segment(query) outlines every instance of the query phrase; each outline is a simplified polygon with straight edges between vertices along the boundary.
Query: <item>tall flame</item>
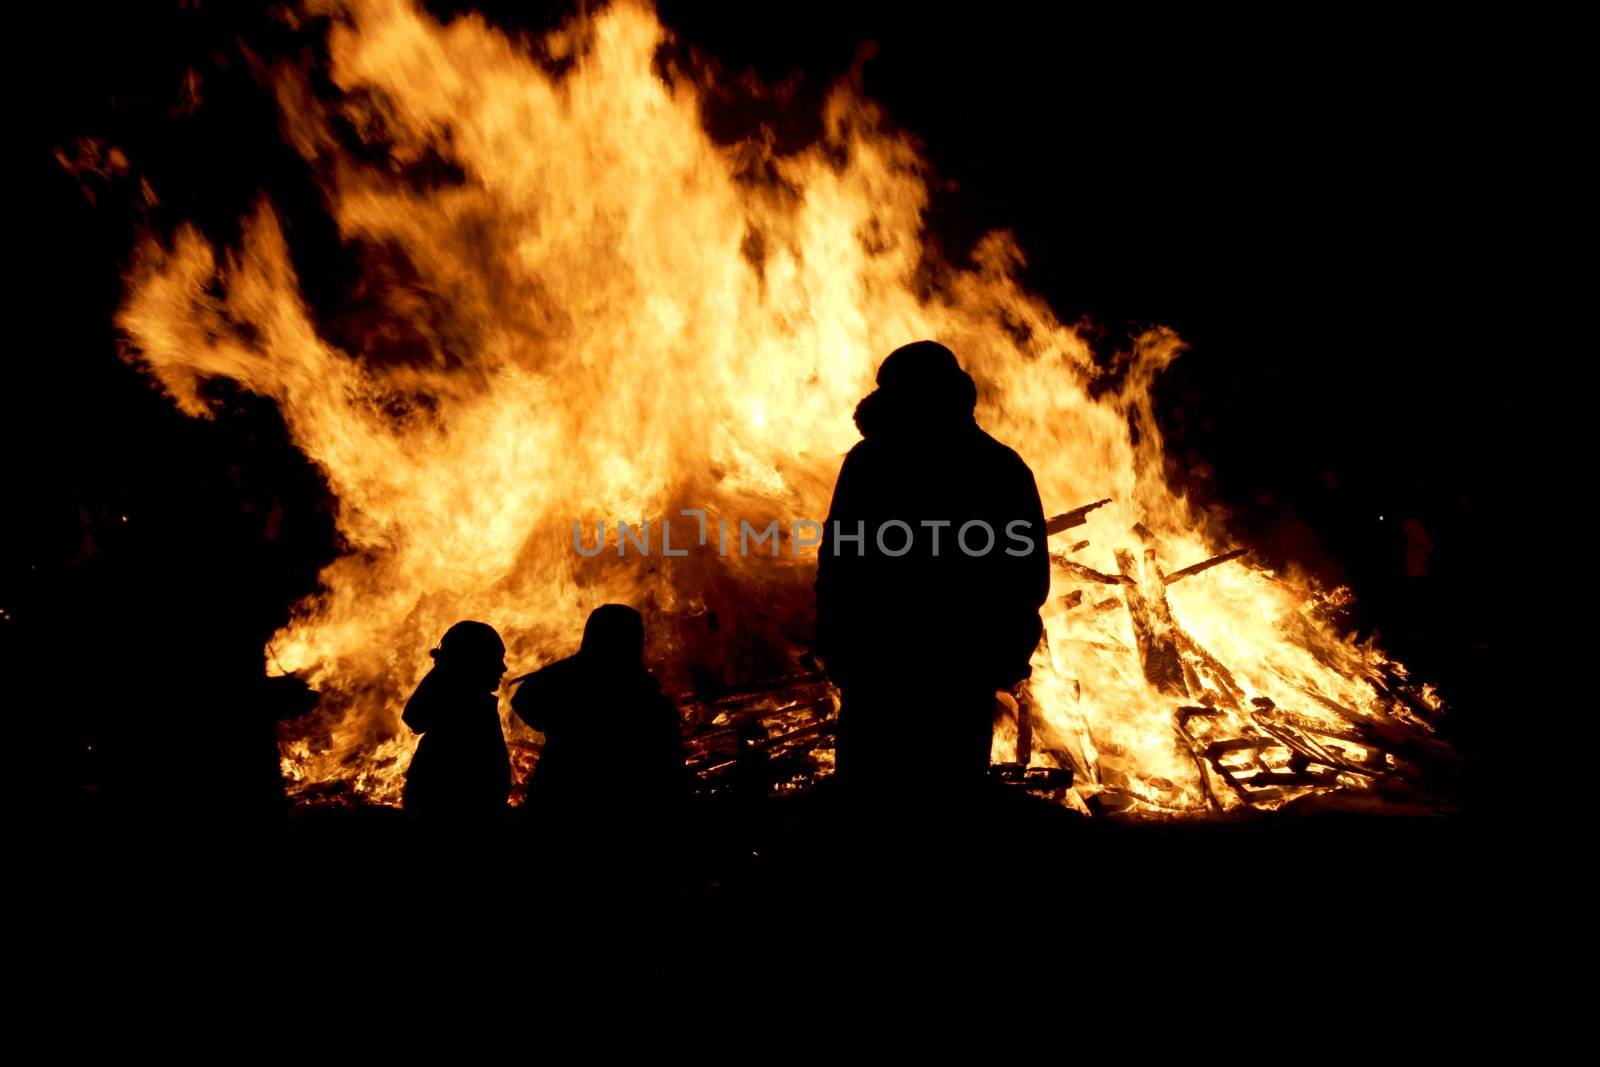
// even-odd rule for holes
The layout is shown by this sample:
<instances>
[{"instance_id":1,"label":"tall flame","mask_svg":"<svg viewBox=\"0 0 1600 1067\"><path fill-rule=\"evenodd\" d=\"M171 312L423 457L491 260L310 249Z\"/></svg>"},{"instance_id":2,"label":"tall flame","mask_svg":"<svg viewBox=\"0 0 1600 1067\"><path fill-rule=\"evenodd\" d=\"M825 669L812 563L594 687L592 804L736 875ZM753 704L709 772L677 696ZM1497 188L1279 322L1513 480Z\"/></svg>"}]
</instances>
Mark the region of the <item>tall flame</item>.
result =
<instances>
[{"instance_id":1,"label":"tall flame","mask_svg":"<svg viewBox=\"0 0 1600 1067\"><path fill-rule=\"evenodd\" d=\"M294 441L327 475L347 549L267 649L269 670L302 674L321 694L320 710L285 739L284 769L295 784L343 782L373 801L394 802L413 741L398 716L443 629L462 617L487 620L505 635L513 670L528 670L571 651L588 610L606 600L636 603L652 618L652 651L671 681L740 680L794 668L810 627L814 548L724 556L695 539L691 507L734 525L823 517L843 452L857 439L850 415L884 353L913 338L938 338L956 351L980 385L979 421L1032 465L1049 514L1111 497L1076 537L1090 542L1071 559L1098 572L1118 572L1120 548L1167 573L1216 553L1214 516L1197 513L1167 486L1148 387L1182 347L1170 331L1147 332L1113 383L1096 366L1082 337L1015 281L1022 255L1007 233L986 235L964 268L943 263L922 241L928 195L918 151L847 85L828 96L820 143L786 156L759 142L718 145L702 126L702 85L658 58L667 36L651 9L622 0L527 45L472 15L441 25L405 0L358 0L328 11L331 100L317 97L307 71L287 65L272 72L285 134L320 180L339 233L364 262L364 317L331 339L302 296L279 217L264 199L244 222L240 244L220 255L192 225L138 248L118 319L130 356L156 376L185 413L207 416L206 379L224 377L279 404ZM1058 567L1031 691L1048 741L1039 759L1070 759L1084 789L1115 786L1151 809L1206 811L1204 774L1174 724L1175 697L1147 680L1128 611L1093 609L1117 591ZM1321 622L1323 595L1299 582L1236 562L1167 586L1172 618L1221 664L1242 694L1336 722L1327 705L1377 717L1385 699L1371 680L1387 661ZM652 556L580 555L572 545L575 519L592 546L596 521L654 524ZM661 556L659 519L668 518L685 557Z\"/></svg>"}]
</instances>

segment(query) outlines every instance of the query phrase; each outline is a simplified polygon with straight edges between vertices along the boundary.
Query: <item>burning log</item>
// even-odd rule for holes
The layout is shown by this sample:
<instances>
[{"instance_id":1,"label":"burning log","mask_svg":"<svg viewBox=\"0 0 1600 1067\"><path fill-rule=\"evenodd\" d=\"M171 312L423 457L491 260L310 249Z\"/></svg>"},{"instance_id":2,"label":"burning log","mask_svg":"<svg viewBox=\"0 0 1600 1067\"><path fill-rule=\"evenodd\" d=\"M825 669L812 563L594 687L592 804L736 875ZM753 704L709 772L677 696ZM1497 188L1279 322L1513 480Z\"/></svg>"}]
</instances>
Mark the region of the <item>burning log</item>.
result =
<instances>
[{"instance_id":1,"label":"burning log","mask_svg":"<svg viewBox=\"0 0 1600 1067\"><path fill-rule=\"evenodd\" d=\"M1374 778L1388 772L1387 764L1380 760L1377 766L1358 764L1332 752L1316 742L1312 731L1299 732L1289 723L1276 718L1266 713L1259 711L1251 714L1252 721L1264 731L1306 760L1351 773Z\"/></svg>"},{"instance_id":2,"label":"burning log","mask_svg":"<svg viewBox=\"0 0 1600 1067\"><path fill-rule=\"evenodd\" d=\"M799 690L806 687L827 684L826 676L820 671L807 671L763 680L744 685L713 690L700 690L677 694L676 699L681 701L696 700L719 703L732 702L744 697L759 697L766 694L788 690Z\"/></svg>"},{"instance_id":3,"label":"burning log","mask_svg":"<svg viewBox=\"0 0 1600 1067\"><path fill-rule=\"evenodd\" d=\"M761 717L750 718L737 725L700 732L687 739L686 746L691 752L687 767L711 792L747 788L752 778L769 782L810 783L819 775L819 764L815 752L829 743L836 730L830 700L825 707L820 704L812 708L814 716L809 722L767 736Z\"/></svg>"},{"instance_id":4,"label":"burning log","mask_svg":"<svg viewBox=\"0 0 1600 1067\"><path fill-rule=\"evenodd\" d=\"M1255 714L1271 715L1273 719L1287 724L1302 732L1371 748L1374 740L1370 734L1351 725L1343 727L1325 724L1311 718L1278 708L1269 698L1259 697L1252 701L1259 711Z\"/></svg>"},{"instance_id":5,"label":"burning log","mask_svg":"<svg viewBox=\"0 0 1600 1067\"><path fill-rule=\"evenodd\" d=\"M1218 709L1204 706L1180 706L1176 712L1176 723L1179 733L1184 739L1196 764L1201 785L1209 807L1219 813L1225 809L1211 782L1211 771L1203 754L1203 743L1189 728L1189 721L1195 717L1213 717L1222 714Z\"/></svg>"},{"instance_id":6,"label":"burning log","mask_svg":"<svg viewBox=\"0 0 1600 1067\"><path fill-rule=\"evenodd\" d=\"M1379 691L1390 697L1397 719L1408 720L1413 725L1432 732L1439 710L1426 699L1421 691L1403 675L1403 669L1395 667L1389 670L1367 672L1366 676Z\"/></svg>"},{"instance_id":7,"label":"burning log","mask_svg":"<svg viewBox=\"0 0 1600 1067\"><path fill-rule=\"evenodd\" d=\"M673 701L680 707L684 720L694 729L705 730L732 725L748 720L807 714L814 705L831 704L832 686L820 673L802 673L705 694L692 692L674 694Z\"/></svg>"},{"instance_id":8,"label":"burning log","mask_svg":"<svg viewBox=\"0 0 1600 1067\"><path fill-rule=\"evenodd\" d=\"M1177 725L1196 763L1208 803L1214 810L1225 811L1229 807L1217 793L1211 775L1219 776L1240 802L1254 807L1285 799L1289 790L1323 787L1336 783L1336 774L1319 769L1317 760L1308 757L1271 735L1261 736L1251 733L1236 737L1200 736L1189 724L1197 717L1219 723L1224 720L1226 713L1217 708L1185 706L1177 709ZM1269 759L1269 754L1275 750L1283 754L1277 759Z\"/></svg>"},{"instance_id":9,"label":"burning log","mask_svg":"<svg viewBox=\"0 0 1600 1067\"><path fill-rule=\"evenodd\" d=\"M1136 571L1132 552L1117 550L1116 556L1126 588L1125 596L1146 679L1160 691L1182 696L1189 692L1182 660L1178 650L1177 629L1167 603L1154 550L1146 550L1142 582Z\"/></svg>"},{"instance_id":10,"label":"burning log","mask_svg":"<svg viewBox=\"0 0 1600 1067\"><path fill-rule=\"evenodd\" d=\"M1094 569L1070 559L1060 553L1052 552L1050 556L1052 563L1067 572L1084 581L1100 584L1117 585L1130 585L1136 583L1122 575L1108 574Z\"/></svg>"},{"instance_id":11,"label":"burning log","mask_svg":"<svg viewBox=\"0 0 1600 1067\"><path fill-rule=\"evenodd\" d=\"M1463 759L1450 745L1401 720L1368 717L1310 690L1301 690L1341 716L1355 734L1354 738L1322 729L1322 734L1349 740L1366 748L1380 750L1397 759L1405 761L1424 773L1451 775L1459 772ZM1276 711L1269 701L1267 710Z\"/></svg>"},{"instance_id":12,"label":"burning log","mask_svg":"<svg viewBox=\"0 0 1600 1067\"><path fill-rule=\"evenodd\" d=\"M1019 691L1016 700L1016 728L1017 732L1016 751L1016 761L1026 769L1031 759L1033 743L1033 722L1035 711L1030 689L1024 685Z\"/></svg>"},{"instance_id":13,"label":"burning log","mask_svg":"<svg viewBox=\"0 0 1600 1067\"><path fill-rule=\"evenodd\" d=\"M1111 502L1111 498L1106 498L1049 518L1046 522L1046 531L1048 537L1069 529L1085 524L1089 513Z\"/></svg>"},{"instance_id":14,"label":"burning log","mask_svg":"<svg viewBox=\"0 0 1600 1067\"><path fill-rule=\"evenodd\" d=\"M1068 768L1046 767L1030 767L1015 763L994 764L990 769L990 777L1009 785L1017 786L1030 791L1048 792L1071 787L1074 781L1074 772Z\"/></svg>"},{"instance_id":15,"label":"burning log","mask_svg":"<svg viewBox=\"0 0 1600 1067\"><path fill-rule=\"evenodd\" d=\"M1215 730L1196 730L1196 719L1218 727L1229 720L1223 711L1214 707L1179 706L1175 722L1197 765L1208 802L1223 811L1227 808L1213 786L1212 774L1222 779L1243 804L1255 807L1303 806L1317 797L1344 791L1354 776L1374 786L1385 799L1398 798L1429 811L1428 794L1418 791L1415 778L1445 768L1424 766L1416 760L1433 754L1398 742L1414 742L1407 729L1392 723L1378 724L1345 708L1346 722L1331 725L1277 708L1271 698L1255 697L1250 702L1255 708L1239 737L1217 737ZM1323 739L1342 741L1362 749L1362 755L1349 754ZM1404 748L1402 752L1388 751L1392 747Z\"/></svg>"},{"instance_id":16,"label":"burning log","mask_svg":"<svg viewBox=\"0 0 1600 1067\"><path fill-rule=\"evenodd\" d=\"M1205 675L1206 679L1214 683L1217 702L1237 711L1245 697L1244 691L1239 687L1230 671L1207 650L1185 632L1178 628L1177 633L1178 643L1187 660L1191 659L1200 665L1194 672ZM1201 684L1200 689L1207 688Z\"/></svg>"},{"instance_id":17,"label":"burning log","mask_svg":"<svg viewBox=\"0 0 1600 1067\"><path fill-rule=\"evenodd\" d=\"M1248 549L1240 548L1223 553L1166 575L1163 580L1165 584L1171 584L1182 579L1202 572L1246 554Z\"/></svg>"},{"instance_id":18,"label":"burning log","mask_svg":"<svg viewBox=\"0 0 1600 1067\"><path fill-rule=\"evenodd\" d=\"M997 706L1004 709L1005 714L1012 719L1015 726L1016 740L1014 763L1026 769L1032 757L1035 707L1029 686L1022 685L1013 690L997 694Z\"/></svg>"},{"instance_id":19,"label":"burning log","mask_svg":"<svg viewBox=\"0 0 1600 1067\"><path fill-rule=\"evenodd\" d=\"M1315 787L1335 784L1336 774L1314 772L1312 762L1275 738L1269 736L1232 738L1212 742L1205 747L1203 755L1247 804L1279 800L1285 798L1285 790L1298 786ZM1266 761L1266 753L1275 748L1290 753L1285 766L1277 766ZM1227 757L1236 754L1247 756L1246 761L1240 764L1226 763Z\"/></svg>"},{"instance_id":20,"label":"burning log","mask_svg":"<svg viewBox=\"0 0 1600 1067\"><path fill-rule=\"evenodd\" d=\"M712 791L725 787L725 776L752 772L752 766L770 764L772 773L789 781L813 779L821 769L813 751L826 745L834 730L835 703L832 687L821 674L807 672L726 689L711 695L682 694L678 700L689 731L685 739L689 769Z\"/></svg>"}]
</instances>

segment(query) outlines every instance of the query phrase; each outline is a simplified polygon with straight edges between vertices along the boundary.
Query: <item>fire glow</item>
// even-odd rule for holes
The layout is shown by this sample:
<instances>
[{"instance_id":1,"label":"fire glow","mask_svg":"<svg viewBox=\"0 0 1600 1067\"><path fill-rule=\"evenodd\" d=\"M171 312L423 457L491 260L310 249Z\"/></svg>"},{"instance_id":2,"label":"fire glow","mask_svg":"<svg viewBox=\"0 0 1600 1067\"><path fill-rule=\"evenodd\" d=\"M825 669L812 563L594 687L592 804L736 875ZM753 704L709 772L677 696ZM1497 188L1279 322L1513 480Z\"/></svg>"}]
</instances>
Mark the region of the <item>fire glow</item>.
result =
<instances>
[{"instance_id":1,"label":"fire glow","mask_svg":"<svg viewBox=\"0 0 1600 1067\"><path fill-rule=\"evenodd\" d=\"M127 351L189 415L209 416L204 382L221 377L278 403L294 443L321 468L335 497L345 551L265 652L269 671L303 676L321 695L317 711L284 727L283 768L295 794L394 803L414 741L399 712L429 663L427 651L456 619L484 619L504 634L514 675L570 653L589 610L605 601L636 604L651 623L649 658L669 691L688 694L807 676L815 552L787 517L824 514L843 453L858 439L850 416L884 354L910 340L935 337L954 350L979 384L978 421L1031 465L1052 523L1053 584L1032 679L1012 702L1030 711L1021 747L1031 764L1072 769L1071 804L1096 795L1120 810L1206 815L1318 796L1383 796L1407 777L1405 752L1427 744L1439 701L1373 646L1354 643L1327 620L1342 595L1229 555L1219 516L1197 509L1167 486L1150 385L1183 347L1170 330L1147 331L1113 374L1095 363L1085 339L1015 280L1023 256L1008 233L985 235L964 265L943 262L923 240L928 194L918 150L847 84L828 96L819 144L778 155L767 138L720 145L701 121L706 84L662 59L666 32L650 9L622 0L533 42L515 41L474 15L441 25L403 0L363 0L296 15L309 39L326 31L327 91L304 65L270 70L285 135L320 184L341 238L362 262L363 315L333 342L303 298L277 211L264 198L244 221L239 246L219 251L192 225L141 240L118 317ZM779 527L783 551L730 553L702 535L647 558L573 552L573 515L655 518L699 510L704 523ZM995 759L1012 760L1020 747L1014 720L997 733ZM532 740L501 703L512 742Z\"/></svg>"}]
</instances>

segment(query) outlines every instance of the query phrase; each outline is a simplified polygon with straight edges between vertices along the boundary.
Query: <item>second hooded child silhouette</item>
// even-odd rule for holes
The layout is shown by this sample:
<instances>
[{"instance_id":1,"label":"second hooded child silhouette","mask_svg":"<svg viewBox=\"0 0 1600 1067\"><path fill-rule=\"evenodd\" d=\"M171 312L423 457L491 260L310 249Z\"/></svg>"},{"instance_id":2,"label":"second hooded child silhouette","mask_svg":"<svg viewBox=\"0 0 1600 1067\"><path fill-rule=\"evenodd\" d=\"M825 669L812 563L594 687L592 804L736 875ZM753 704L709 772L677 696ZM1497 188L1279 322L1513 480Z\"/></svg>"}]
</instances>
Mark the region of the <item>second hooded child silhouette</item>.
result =
<instances>
[{"instance_id":1,"label":"second hooded child silhouette","mask_svg":"<svg viewBox=\"0 0 1600 1067\"><path fill-rule=\"evenodd\" d=\"M644 628L642 616L631 607L609 603L594 610L588 618L579 651L524 678L512 697L512 708L524 722L545 735L545 743L529 787L529 803L564 814L594 814L607 810L643 810L680 797L688 785L677 711L643 663Z\"/></svg>"}]
</instances>

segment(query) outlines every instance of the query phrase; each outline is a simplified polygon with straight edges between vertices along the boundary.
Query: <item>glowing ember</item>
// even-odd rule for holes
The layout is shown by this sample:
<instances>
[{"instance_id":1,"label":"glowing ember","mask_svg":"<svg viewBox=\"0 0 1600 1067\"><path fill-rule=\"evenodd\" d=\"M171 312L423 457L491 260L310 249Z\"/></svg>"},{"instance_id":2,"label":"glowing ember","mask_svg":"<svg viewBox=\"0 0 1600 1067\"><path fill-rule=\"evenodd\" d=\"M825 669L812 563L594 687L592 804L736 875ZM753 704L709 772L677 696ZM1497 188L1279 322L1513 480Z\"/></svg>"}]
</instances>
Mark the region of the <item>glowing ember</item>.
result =
<instances>
[{"instance_id":1,"label":"glowing ember","mask_svg":"<svg viewBox=\"0 0 1600 1067\"><path fill-rule=\"evenodd\" d=\"M938 338L957 352L980 385L979 421L1032 465L1049 515L1111 498L1051 544L1059 560L1032 683L1034 764L1073 766L1079 797L1102 791L1139 810L1212 811L1328 790L1364 790L1395 766L1374 740L1427 729L1384 686L1399 670L1374 648L1356 646L1322 621L1328 599L1304 582L1235 560L1171 581L1177 571L1220 553L1217 516L1198 513L1165 485L1149 385L1182 347L1166 330L1143 335L1114 387L1089 388L1100 376L1083 339L1013 280L1022 257L1008 234L989 234L963 269L938 262L921 241L927 193L914 147L882 130L876 109L843 86L828 98L823 143L783 157L756 143L717 145L701 124L701 89L688 74L655 63L666 33L650 10L622 1L525 47L472 16L442 26L401 0L369 0L336 10L327 41L335 99L318 98L304 69L273 71L286 136L318 176L343 239L361 252L363 311L320 331L301 295L278 217L265 201L245 221L241 245L220 256L193 227L139 247L119 319L130 357L159 379L186 413L207 415L203 381L220 376L278 402L296 444L326 472L348 549L266 651L270 671L301 674L322 694L319 710L284 738L284 768L297 792L341 782L369 800L394 803L414 738L398 721L402 703L430 662L425 652L456 619L486 619L505 636L514 674L571 652L588 610L606 600L636 603L652 621L651 655L670 690L799 673L811 622L815 548L793 546L790 522L823 517L843 452L857 439L850 415L883 355L909 339ZM675 556L618 557L613 522L676 519L683 508L705 508L710 523L780 523L781 551L740 557L687 537L696 520L673 522ZM607 521L608 549L589 559L573 549L574 519L592 546L596 522ZM998 736L996 758L1012 758L1015 728Z\"/></svg>"}]
</instances>

